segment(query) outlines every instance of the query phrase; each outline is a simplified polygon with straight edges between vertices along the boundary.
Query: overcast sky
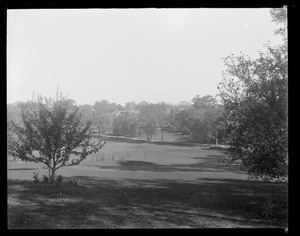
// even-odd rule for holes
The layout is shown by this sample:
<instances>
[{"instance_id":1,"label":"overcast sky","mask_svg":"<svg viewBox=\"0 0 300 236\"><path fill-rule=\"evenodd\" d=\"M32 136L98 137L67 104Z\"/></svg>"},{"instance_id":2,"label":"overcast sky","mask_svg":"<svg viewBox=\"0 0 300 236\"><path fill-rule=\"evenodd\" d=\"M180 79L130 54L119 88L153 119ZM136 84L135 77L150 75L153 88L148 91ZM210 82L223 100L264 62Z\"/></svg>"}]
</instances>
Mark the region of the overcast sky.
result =
<instances>
[{"instance_id":1,"label":"overcast sky","mask_svg":"<svg viewBox=\"0 0 300 236\"><path fill-rule=\"evenodd\" d=\"M238 54L242 52L256 58L258 50L263 50L263 45L269 41L273 44L278 44L279 38L273 34L276 25L271 20L269 9L265 8L257 9L207 9L55 9L7 10L7 103L31 100L33 91L46 96L55 97L57 85L62 93L73 99L79 104L93 104L104 99L123 105L127 102L132 101L138 102L145 101L154 103L163 101L175 104L181 101L189 101L197 95L203 96L209 94L214 96L218 93L217 86L222 79L221 73L224 69L222 58L227 56L231 52Z\"/></svg>"}]
</instances>

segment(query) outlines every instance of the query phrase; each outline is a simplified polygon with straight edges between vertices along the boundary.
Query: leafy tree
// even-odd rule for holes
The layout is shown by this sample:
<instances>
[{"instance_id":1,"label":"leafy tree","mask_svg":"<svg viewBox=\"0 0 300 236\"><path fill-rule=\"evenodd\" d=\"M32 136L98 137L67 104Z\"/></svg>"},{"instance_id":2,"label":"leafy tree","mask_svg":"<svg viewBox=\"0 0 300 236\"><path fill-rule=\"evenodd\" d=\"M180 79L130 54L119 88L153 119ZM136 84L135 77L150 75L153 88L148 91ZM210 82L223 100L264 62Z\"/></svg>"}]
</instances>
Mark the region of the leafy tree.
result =
<instances>
[{"instance_id":1,"label":"leafy tree","mask_svg":"<svg viewBox=\"0 0 300 236\"><path fill-rule=\"evenodd\" d=\"M136 115L130 114L129 112L125 112L120 114L115 118L113 125L113 132L114 134L123 136L128 135L133 136L137 133L138 127L138 119Z\"/></svg>"},{"instance_id":2,"label":"leafy tree","mask_svg":"<svg viewBox=\"0 0 300 236\"><path fill-rule=\"evenodd\" d=\"M253 60L244 55L239 56L229 55L224 61L228 69L224 75L224 79L219 87L221 100L224 106L224 112L221 120L223 124L222 131L225 135L230 146L229 150L230 162L240 159L252 177L275 178L279 178L287 176L287 54L285 46L278 46L274 48L266 46L267 52L261 52L258 59Z\"/></svg>"},{"instance_id":3,"label":"leafy tree","mask_svg":"<svg viewBox=\"0 0 300 236\"><path fill-rule=\"evenodd\" d=\"M99 135L104 134L109 130L111 130L113 124L114 116L113 114L120 108L120 105L116 105L115 103L110 103L106 100L101 100L100 102L96 101L93 107L94 111L93 116L93 125L97 127L99 134Z\"/></svg>"},{"instance_id":4,"label":"leafy tree","mask_svg":"<svg viewBox=\"0 0 300 236\"><path fill-rule=\"evenodd\" d=\"M144 130L145 134L152 139L152 134L153 136L156 132L156 124L154 120L152 119L147 119L145 123Z\"/></svg>"},{"instance_id":5,"label":"leafy tree","mask_svg":"<svg viewBox=\"0 0 300 236\"><path fill-rule=\"evenodd\" d=\"M141 113L139 117L139 138L140 136L141 129L143 132L148 138L149 136L151 140L152 138L152 134L153 136L156 132L156 128L157 128L155 120L152 113Z\"/></svg>"},{"instance_id":6,"label":"leafy tree","mask_svg":"<svg viewBox=\"0 0 300 236\"><path fill-rule=\"evenodd\" d=\"M79 112L83 114L83 118L82 116L83 121L87 122L92 121L94 113L93 110L93 106L86 104L82 105L80 105L79 108Z\"/></svg>"},{"instance_id":7,"label":"leafy tree","mask_svg":"<svg viewBox=\"0 0 300 236\"><path fill-rule=\"evenodd\" d=\"M287 122L287 81L288 77L287 70L288 57L287 59L286 24L286 8L270 10L273 22L282 26L274 33L282 35L284 40L283 44L273 47L265 44L266 52L260 52L258 58L254 60L244 55L236 56L232 54L223 60L228 68L220 85L220 96L224 105L224 112L220 121L221 126L220 131L227 140L226 141L230 146L228 151L230 163L240 159L252 178L264 178L265 180L286 178L288 173Z\"/></svg>"},{"instance_id":8,"label":"leafy tree","mask_svg":"<svg viewBox=\"0 0 300 236\"><path fill-rule=\"evenodd\" d=\"M82 161L90 154L97 152L102 148L104 144L100 142L92 142L91 137L90 122L82 122L82 114L78 112L78 107L70 104L70 100L57 93L56 100L38 95L37 99L23 104L21 113L22 121L22 126L11 120L11 130L16 134L16 138L11 143L9 149L9 153L14 157L25 161L29 161L44 164L51 174L51 182L55 181L55 171L61 167L77 165Z\"/></svg>"},{"instance_id":9,"label":"leafy tree","mask_svg":"<svg viewBox=\"0 0 300 236\"><path fill-rule=\"evenodd\" d=\"M156 108L155 113L156 121L161 132L161 139L163 143L163 135L166 128L169 127L168 120L170 110L170 106L167 104L163 102L162 103L158 103L156 104Z\"/></svg>"},{"instance_id":10,"label":"leafy tree","mask_svg":"<svg viewBox=\"0 0 300 236\"><path fill-rule=\"evenodd\" d=\"M271 18L272 16L272 21L277 25L279 25L279 27L274 33L282 36L285 44L286 42L287 44L287 8L285 7L281 8L275 8L270 10Z\"/></svg>"},{"instance_id":11,"label":"leafy tree","mask_svg":"<svg viewBox=\"0 0 300 236\"><path fill-rule=\"evenodd\" d=\"M196 112L195 108L191 107L186 109L185 109L178 112L175 118L175 120L182 133L188 135L188 141L190 141L190 136L191 134L194 130L197 117L196 116Z\"/></svg>"},{"instance_id":12,"label":"leafy tree","mask_svg":"<svg viewBox=\"0 0 300 236\"><path fill-rule=\"evenodd\" d=\"M21 121L21 107L23 103L24 102L18 102L11 104L7 104L7 120L12 120L16 122L16 123L20 123Z\"/></svg>"},{"instance_id":13,"label":"leafy tree","mask_svg":"<svg viewBox=\"0 0 300 236\"><path fill-rule=\"evenodd\" d=\"M170 110L170 112L168 118L168 122L170 126L170 130L174 132L176 132L180 131L180 125L179 127L177 120L176 122L176 118L178 114L180 111L179 107L175 105L176 106L173 106Z\"/></svg>"},{"instance_id":14,"label":"leafy tree","mask_svg":"<svg viewBox=\"0 0 300 236\"><path fill-rule=\"evenodd\" d=\"M168 126L168 119L170 110L172 106L169 104L162 102L154 104L152 103L148 103L143 101L134 107L139 110L140 116L141 117L148 117L148 122L149 134L154 132L154 123L160 128L162 135L162 142L163 140L163 135L164 131Z\"/></svg>"},{"instance_id":15,"label":"leafy tree","mask_svg":"<svg viewBox=\"0 0 300 236\"><path fill-rule=\"evenodd\" d=\"M109 130L112 124L112 119L113 121L112 115L108 113L104 113L98 112L96 111L94 116L93 117L93 122L96 126L98 130L99 134L99 135L104 134Z\"/></svg>"},{"instance_id":16,"label":"leafy tree","mask_svg":"<svg viewBox=\"0 0 300 236\"><path fill-rule=\"evenodd\" d=\"M21 124L22 119L21 116L21 107L23 103L21 102L17 102L12 104L7 104L7 151L9 151L9 148L13 140L15 135L14 134L11 130L11 121L13 121L18 124Z\"/></svg>"},{"instance_id":17,"label":"leafy tree","mask_svg":"<svg viewBox=\"0 0 300 236\"><path fill-rule=\"evenodd\" d=\"M209 95L208 95L201 97L199 95L195 95L197 96L192 99L193 106L197 109L204 109L212 107L214 107L217 103L216 99L213 96Z\"/></svg>"},{"instance_id":18,"label":"leafy tree","mask_svg":"<svg viewBox=\"0 0 300 236\"><path fill-rule=\"evenodd\" d=\"M136 106L136 103L133 101L129 102L127 102L124 107L125 109L130 110L134 110Z\"/></svg>"},{"instance_id":19,"label":"leafy tree","mask_svg":"<svg viewBox=\"0 0 300 236\"><path fill-rule=\"evenodd\" d=\"M199 110L196 110L196 112L193 125L192 139L196 142L205 143L212 143L214 139L216 139L218 134L217 131L217 122L221 112L221 108L222 107L218 106Z\"/></svg>"}]
</instances>

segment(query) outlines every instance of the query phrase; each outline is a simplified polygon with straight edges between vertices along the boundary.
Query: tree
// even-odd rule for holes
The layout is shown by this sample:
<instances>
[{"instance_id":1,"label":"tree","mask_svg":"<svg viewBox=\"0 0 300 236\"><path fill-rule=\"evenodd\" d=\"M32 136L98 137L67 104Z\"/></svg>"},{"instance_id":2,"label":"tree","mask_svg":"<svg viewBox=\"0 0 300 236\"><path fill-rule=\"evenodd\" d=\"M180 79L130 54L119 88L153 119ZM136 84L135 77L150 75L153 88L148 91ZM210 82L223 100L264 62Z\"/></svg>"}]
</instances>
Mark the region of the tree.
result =
<instances>
[{"instance_id":1,"label":"tree","mask_svg":"<svg viewBox=\"0 0 300 236\"><path fill-rule=\"evenodd\" d=\"M193 106L197 109L204 109L212 107L214 107L217 103L216 99L212 96L210 95L208 95L201 97L198 95L196 95L196 97L192 99Z\"/></svg>"},{"instance_id":2,"label":"tree","mask_svg":"<svg viewBox=\"0 0 300 236\"><path fill-rule=\"evenodd\" d=\"M272 16L272 22L273 22L277 25L279 25L279 27L274 33L282 36L285 44L286 42L287 44L287 8L285 7L281 8L275 8L270 10L271 18Z\"/></svg>"},{"instance_id":3,"label":"tree","mask_svg":"<svg viewBox=\"0 0 300 236\"><path fill-rule=\"evenodd\" d=\"M217 129L217 121L220 115L221 107L219 106L215 106L217 107L209 107L205 109L196 109L195 112L195 116L193 126L193 131L191 135L194 142L205 143L212 143L216 138L216 145L217 143L217 138L218 134Z\"/></svg>"},{"instance_id":4,"label":"tree","mask_svg":"<svg viewBox=\"0 0 300 236\"><path fill-rule=\"evenodd\" d=\"M99 136L102 134L104 134L109 130L112 123L112 115L108 113L103 113L95 111L93 118L93 122L96 126L98 130Z\"/></svg>"},{"instance_id":5,"label":"tree","mask_svg":"<svg viewBox=\"0 0 300 236\"><path fill-rule=\"evenodd\" d=\"M188 135L188 141L190 141L190 136L193 131L195 127L196 117L196 110L192 107L191 107L180 111L180 112L176 114L175 120L182 133Z\"/></svg>"},{"instance_id":6,"label":"tree","mask_svg":"<svg viewBox=\"0 0 300 236\"><path fill-rule=\"evenodd\" d=\"M69 100L57 92L56 100L38 95L36 99L23 105L21 114L22 118L22 126L12 121L11 124L11 129L16 135L16 139L12 141L8 152L14 157L22 160L45 164L51 176L51 182L55 181L55 171L61 167L77 165L82 161L90 154L97 152L103 147L104 143L100 142L92 142L91 137L90 122L82 122L82 114L78 112L78 106L70 106Z\"/></svg>"},{"instance_id":7,"label":"tree","mask_svg":"<svg viewBox=\"0 0 300 236\"><path fill-rule=\"evenodd\" d=\"M152 138L152 134L153 136L156 132L156 124L154 120L152 119L147 119L145 123L144 130L145 134L146 134L148 138L149 136L151 140Z\"/></svg>"},{"instance_id":8,"label":"tree","mask_svg":"<svg viewBox=\"0 0 300 236\"><path fill-rule=\"evenodd\" d=\"M13 121L18 124L21 124L21 119L22 121L21 114L21 107L23 103L21 102L17 102L12 104L7 104L7 151L9 151L9 148L13 140L15 135L14 134L11 130L11 121Z\"/></svg>"},{"instance_id":9,"label":"tree","mask_svg":"<svg viewBox=\"0 0 300 236\"><path fill-rule=\"evenodd\" d=\"M179 106L175 106L177 105L173 106L170 110L170 112L168 118L168 122L170 126L171 131L176 132L180 131L181 129L180 125L179 127L177 120L176 122L176 118L178 114L181 110L180 110Z\"/></svg>"},{"instance_id":10,"label":"tree","mask_svg":"<svg viewBox=\"0 0 300 236\"><path fill-rule=\"evenodd\" d=\"M221 119L222 123L221 131L227 139L227 142L230 147L228 151L230 163L241 159L243 164L247 169L251 177L261 177L265 179L275 179L287 177L287 53L286 48L283 44L276 47L271 47L266 45L266 52L259 52L259 58L253 60L244 55L237 56L231 55L223 60L228 69L224 74L224 78L219 87L221 100L224 106L224 112Z\"/></svg>"},{"instance_id":11,"label":"tree","mask_svg":"<svg viewBox=\"0 0 300 236\"><path fill-rule=\"evenodd\" d=\"M228 68L220 85L220 96L224 105L224 111L220 121L220 131L226 139L230 147L228 151L230 164L239 158L248 171L251 177L267 179L265 180L287 178L288 168L287 127L287 81L288 77L287 70L287 66L288 60L287 56L286 19L286 8L274 9L270 11L273 22L282 26L274 33L283 36L283 44L275 47L265 45L266 52L260 52L258 59L252 60L245 55L237 56L231 55L224 59L225 64Z\"/></svg>"},{"instance_id":12,"label":"tree","mask_svg":"<svg viewBox=\"0 0 300 236\"><path fill-rule=\"evenodd\" d=\"M119 114L115 119L113 125L113 132L114 134L123 136L128 135L133 136L137 133L138 127L138 120L137 116L128 112L126 112Z\"/></svg>"},{"instance_id":13,"label":"tree","mask_svg":"<svg viewBox=\"0 0 300 236\"><path fill-rule=\"evenodd\" d=\"M169 126L168 122L169 112L170 112L169 105L163 102L161 103L157 103L155 107L156 107L155 112L156 121L161 132L161 139L163 143L163 138L164 130Z\"/></svg>"},{"instance_id":14,"label":"tree","mask_svg":"<svg viewBox=\"0 0 300 236\"><path fill-rule=\"evenodd\" d=\"M94 111L93 116L93 125L97 127L99 135L104 134L109 130L112 128L113 120L113 113L117 110L119 106L114 103L110 103L106 100L101 100L100 102L96 101L93 107Z\"/></svg>"},{"instance_id":15,"label":"tree","mask_svg":"<svg viewBox=\"0 0 300 236\"><path fill-rule=\"evenodd\" d=\"M155 126L154 127L153 122L155 122L161 131L162 135L162 142L163 140L163 135L164 131L168 125L169 114L171 106L172 105L162 102L154 104L153 103L149 103L142 101L144 102L139 103L136 107L139 111L140 117L147 117L151 120L148 121L149 134L154 132L153 130Z\"/></svg>"},{"instance_id":16,"label":"tree","mask_svg":"<svg viewBox=\"0 0 300 236\"><path fill-rule=\"evenodd\" d=\"M79 108L79 112L83 114L83 118L82 116L83 121L87 122L92 121L94 113L93 112L93 106L86 104L82 105L80 105Z\"/></svg>"},{"instance_id":17,"label":"tree","mask_svg":"<svg viewBox=\"0 0 300 236\"><path fill-rule=\"evenodd\" d=\"M146 136L151 138L152 140L152 135L156 133L156 123L152 113L141 113L139 116L139 139L140 137L141 129L146 135Z\"/></svg>"},{"instance_id":18,"label":"tree","mask_svg":"<svg viewBox=\"0 0 300 236\"><path fill-rule=\"evenodd\" d=\"M137 104L133 101L129 102L127 102L124 107L125 109L130 110L134 110L136 105Z\"/></svg>"}]
</instances>

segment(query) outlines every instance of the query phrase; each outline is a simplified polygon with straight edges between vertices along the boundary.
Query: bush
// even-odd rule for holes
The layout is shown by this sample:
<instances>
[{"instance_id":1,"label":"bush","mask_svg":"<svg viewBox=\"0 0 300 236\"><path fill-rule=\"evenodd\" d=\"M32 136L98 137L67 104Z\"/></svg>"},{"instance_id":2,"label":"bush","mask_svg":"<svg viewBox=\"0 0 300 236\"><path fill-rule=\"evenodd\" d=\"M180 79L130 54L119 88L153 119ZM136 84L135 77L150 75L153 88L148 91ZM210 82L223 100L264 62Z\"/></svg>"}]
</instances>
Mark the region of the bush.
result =
<instances>
[{"instance_id":1,"label":"bush","mask_svg":"<svg viewBox=\"0 0 300 236\"><path fill-rule=\"evenodd\" d=\"M62 183L63 182L63 178L62 175L59 175L56 180L58 184L59 183Z\"/></svg>"},{"instance_id":2,"label":"bush","mask_svg":"<svg viewBox=\"0 0 300 236\"><path fill-rule=\"evenodd\" d=\"M67 182L69 183L67 184L78 185L77 180L75 179L71 179Z\"/></svg>"},{"instance_id":3,"label":"bush","mask_svg":"<svg viewBox=\"0 0 300 236\"><path fill-rule=\"evenodd\" d=\"M33 180L34 178L33 182L35 183L38 183L40 181L39 178L38 173L34 172L33 175Z\"/></svg>"},{"instance_id":4,"label":"bush","mask_svg":"<svg viewBox=\"0 0 300 236\"><path fill-rule=\"evenodd\" d=\"M48 183L49 181L49 177L47 175L43 175L43 181L44 183Z\"/></svg>"}]
</instances>

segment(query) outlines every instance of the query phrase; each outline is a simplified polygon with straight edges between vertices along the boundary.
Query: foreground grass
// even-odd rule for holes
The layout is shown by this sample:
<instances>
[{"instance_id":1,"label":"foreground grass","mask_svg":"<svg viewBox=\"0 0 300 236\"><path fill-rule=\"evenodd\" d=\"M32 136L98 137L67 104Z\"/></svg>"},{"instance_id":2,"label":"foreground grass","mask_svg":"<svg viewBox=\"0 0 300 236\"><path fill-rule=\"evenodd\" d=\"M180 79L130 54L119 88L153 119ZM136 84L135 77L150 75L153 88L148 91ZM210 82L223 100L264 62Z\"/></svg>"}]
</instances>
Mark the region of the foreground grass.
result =
<instances>
[{"instance_id":1,"label":"foreground grass","mask_svg":"<svg viewBox=\"0 0 300 236\"><path fill-rule=\"evenodd\" d=\"M264 210L261 206L266 206L274 200L281 201L286 198L286 189L284 185L229 179L203 179L197 183L161 179L151 180L139 180L135 179L115 180L84 176L74 176L78 181L78 185L63 183L59 185L54 185L23 180L8 180L8 228L15 229L40 228L46 229L57 228L177 228L190 227L203 228L248 227L278 227L283 228L287 227L286 212L282 209L278 210L271 216L263 217Z\"/></svg>"},{"instance_id":2,"label":"foreground grass","mask_svg":"<svg viewBox=\"0 0 300 236\"><path fill-rule=\"evenodd\" d=\"M276 227L287 228L287 189L285 185L270 183L247 181L247 175L234 166L229 167L217 161L223 155L222 151L194 146L171 144L152 143L128 140L114 140L108 139L104 149L90 157L77 166L59 169L57 175L62 174L66 179L71 178L78 180L78 185L63 183L59 185L32 182L32 176L33 172L39 173L40 177L48 172L42 169L42 165L31 163L8 162L8 229L40 229L87 228L180 228L191 227L195 228Z\"/></svg>"}]
</instances>

